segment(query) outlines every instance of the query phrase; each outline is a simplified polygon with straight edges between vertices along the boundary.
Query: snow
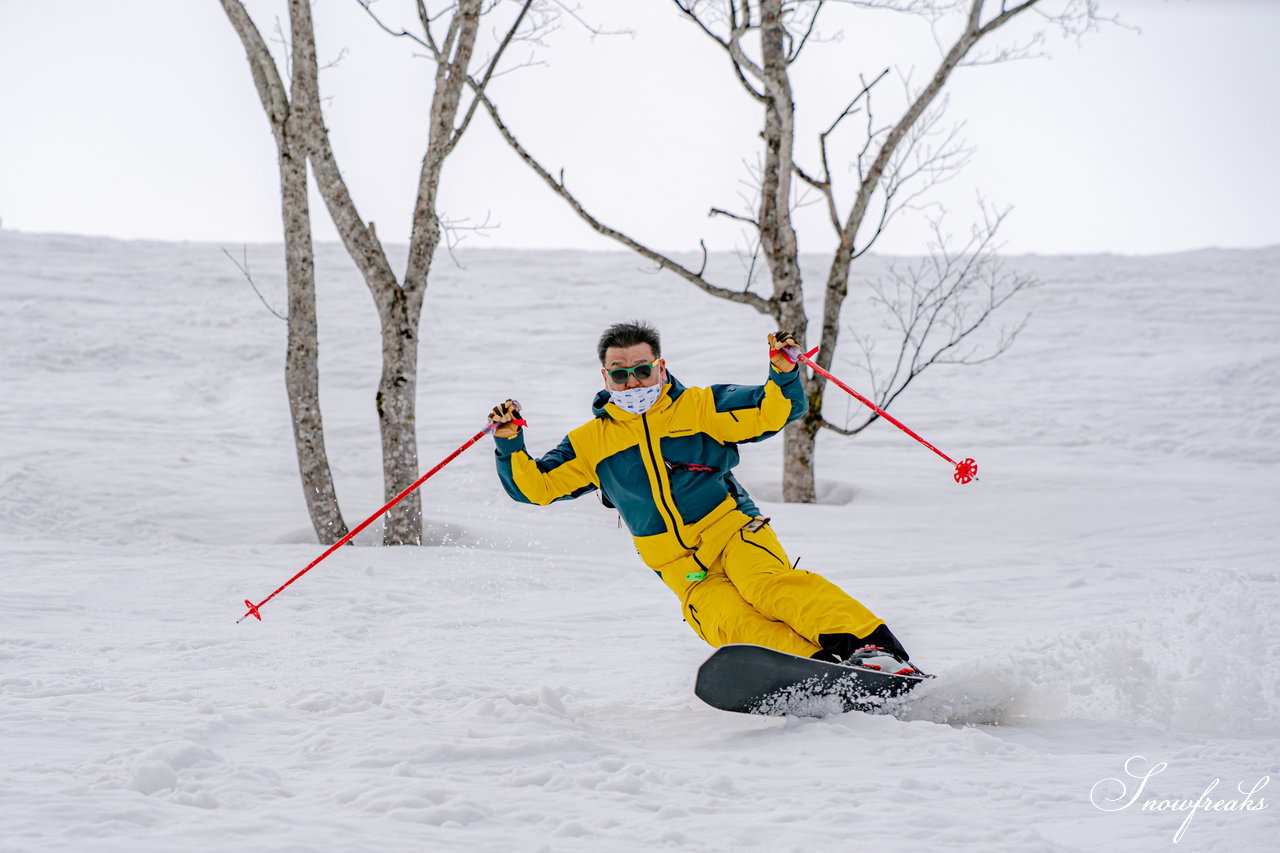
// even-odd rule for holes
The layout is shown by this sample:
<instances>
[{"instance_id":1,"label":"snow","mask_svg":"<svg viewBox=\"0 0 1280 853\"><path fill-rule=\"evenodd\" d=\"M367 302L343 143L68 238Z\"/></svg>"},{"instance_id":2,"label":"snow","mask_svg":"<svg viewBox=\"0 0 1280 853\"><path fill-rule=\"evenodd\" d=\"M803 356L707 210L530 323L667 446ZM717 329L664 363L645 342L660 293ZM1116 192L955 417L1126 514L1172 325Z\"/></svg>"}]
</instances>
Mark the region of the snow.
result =
<instances>
[{"instance_id":1,"label":"snow","mask_svg":"<svg viewBox=\"0 0 1280 853\"><path fill-rule=\"evenodd\" d=\"M1220 779L1212 799L1235 799L1280 769L1280 597L1276 574L1280 496L1280 249L1011 259L1044 283L1022 299L1031 322L1009 354L979 367L926 372L894 412L943 451L978 459L980 482L957 487L948 465L882 421L854 441L824 434L819 449L821 504L779 503L780 440L746 447L740 474L792 553L882 614L925 669L940 674L894 717L762 718L716 713L692 697L693 671L710 650L680 621L675 599L640 563L615 517L592 497L541 509L514 504L500 491L487 446L470 449L424 487L430 546L377 548L377 524L263 608L264 621L236 624L246 598L260 599L319 554L300 498L283 385L284 323L271 316L218 246L4 233L0 245L0 850L186 851L257 850L816 850L1135 851L1176 850L1271 850L1280 827L1269 786L1252 794L1253 809L1174 811ZM476 251L440 261L425 304L419 418L423 470L474 434L490 406L510 395L525 404L531 448L543 452L589 415L595 337L606 323L641 315L661 326L669 366L687 384L760 381L769 321L617 253ZM329 450L347 523L355 524L383 502L373 397L379 366L373 302L338 246L319 247L322 392ZM253 274L268 303L284 304L279 246L248 246ZM835 372L865 388L851 349ZM737 260L712 258L727 277Z\"/></svg>"}]
</instances>

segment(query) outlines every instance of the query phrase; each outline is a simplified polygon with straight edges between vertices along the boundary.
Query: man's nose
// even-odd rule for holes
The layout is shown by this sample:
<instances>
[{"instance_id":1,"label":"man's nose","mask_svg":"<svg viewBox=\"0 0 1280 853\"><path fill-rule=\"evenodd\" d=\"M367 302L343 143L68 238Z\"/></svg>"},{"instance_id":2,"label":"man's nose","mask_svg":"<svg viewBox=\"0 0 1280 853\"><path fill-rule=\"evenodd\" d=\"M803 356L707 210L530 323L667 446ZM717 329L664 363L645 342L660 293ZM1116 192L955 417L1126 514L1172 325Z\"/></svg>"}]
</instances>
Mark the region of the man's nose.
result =
<instances>
[{"instance_id":1,"label":"man's nose","mask_svg":"<svg viewBox=\"0 0 1280 853\"><path fill-rule=\"evenodd\" d=\"M628 374L628 377L625 386L627 388L641 387L641 382L634 373Z\"/></svg>"}]
</instances>

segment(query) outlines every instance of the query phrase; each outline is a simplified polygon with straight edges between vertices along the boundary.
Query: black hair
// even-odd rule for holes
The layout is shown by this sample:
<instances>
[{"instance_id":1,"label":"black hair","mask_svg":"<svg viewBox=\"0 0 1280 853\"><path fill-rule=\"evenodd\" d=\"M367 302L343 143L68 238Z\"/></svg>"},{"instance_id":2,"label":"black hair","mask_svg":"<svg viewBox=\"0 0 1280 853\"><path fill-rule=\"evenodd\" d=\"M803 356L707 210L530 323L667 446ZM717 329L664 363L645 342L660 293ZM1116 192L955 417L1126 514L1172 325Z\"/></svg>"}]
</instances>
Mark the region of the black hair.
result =
<instances>
[{"instance_id":1,"label":"black hair","mask_svg":"<svg viewBox=\"0 0 1280 853\"><path fill-rule=\"evenodd\" d=\"M626 348L641 344L648 344L652 349L655 358L661 357L660 336L656 328L641 319L634 321L614 324L605 330L599 339L597 347L599 360L604 365L606 352L610 347Z\"/></svg>"}]
</instances>

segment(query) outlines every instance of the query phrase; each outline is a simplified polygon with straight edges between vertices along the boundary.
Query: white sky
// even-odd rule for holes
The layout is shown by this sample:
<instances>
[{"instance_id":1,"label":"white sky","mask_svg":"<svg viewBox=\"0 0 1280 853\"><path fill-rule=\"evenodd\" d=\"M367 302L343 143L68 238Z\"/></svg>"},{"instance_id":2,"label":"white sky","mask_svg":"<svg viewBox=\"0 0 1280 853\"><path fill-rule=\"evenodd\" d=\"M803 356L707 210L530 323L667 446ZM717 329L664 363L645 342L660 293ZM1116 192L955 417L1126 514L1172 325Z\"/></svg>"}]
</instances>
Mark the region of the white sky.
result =
<instances>
[{"instance_id":1,"label":"white sky","mask_svg":"<svg viewBox=\"0 0 1280 853\"><path fill-rule=\"evenodd\" d=\"M973 215L976 195L1015 208L1002 234L1007 252L1163 252L1211 246L1240 247L1280 243L1280 98L1279 3L1272 0L1103 0L1103 6L1142 32L1108 27L1079 43L1049 38L1050 59L961 69L952 81L950 118L965 121L964 136L976 150L966 170L935 193L958 232ZM216 0L0 0L0 223L9 229L238 244L281 239L275 148L238 41ZM536 64L503 78L493 92L510 123L553 170L564 166L569 181L603 220L654 246L689 251L703 237L714 250L740 245L738 227L706 215L711 206L736 208L756 149L757 108L733 82L723 55L663 0L581 0L586 15L608 28L630 28L634 35L593 39L567 25ZM316 7L321 61L348 53L320 78L338 157L364 219L376 221L383 241L404 241L422 152L430 65L376 29L351 0L320 0ZM445 172L444 214L498 226L467 238L467 247L618 248L586 227L505 148L482 115ZM926 73L932 42L923 26L912 23L820 45L796 75L801 126L824 127L855 89L858 75L917 61L916 79ZM903 220L876 246L881 252L922 252L926 233L918 217ZM822 250L831 242L819 205L802 212L801 249ZM285 16L283 3L251 0L249 7L264 32ZM314 212L316 238L336 239L326 212L317 201ZM811 134L800 140L801 162L814 165ZM394 16L396 0L379 6Z\"/></svg>"}]
</instances>

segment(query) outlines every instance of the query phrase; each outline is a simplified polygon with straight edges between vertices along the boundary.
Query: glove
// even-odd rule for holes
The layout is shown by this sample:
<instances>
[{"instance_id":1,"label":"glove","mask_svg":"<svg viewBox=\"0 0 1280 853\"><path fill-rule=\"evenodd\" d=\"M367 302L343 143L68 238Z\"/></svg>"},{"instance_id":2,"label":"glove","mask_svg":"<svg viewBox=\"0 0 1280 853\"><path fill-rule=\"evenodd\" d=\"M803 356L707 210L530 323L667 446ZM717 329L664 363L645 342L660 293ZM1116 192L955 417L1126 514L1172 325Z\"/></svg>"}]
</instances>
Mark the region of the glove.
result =
<instances>
[{"instance_id":1,"label":"glove","mask_svg":"<svg viewBox=\"0 0 1280 853\"><path fill-rule=\"evenodd\" d=\"M788 359L781 351L784 347L793 346L799 349L800 345L792 333L783 331L778 331L767 336L771 352L770 362L776 371L786 373L796 370L796 364Z\"/></svg>"},{"instance_id":2,"label":"glove","mask_svg":"<svg viewBox=\"0 0 1280 853\"><path fill-rule=\"evenodd\" d=\"M494 407L488 416L488 420L499 425L493 434L500 438L512 438L520 432L520 425L511 422L521 418L519 405L516 401L509 399Z\"/></svg>"}]
</instances>

